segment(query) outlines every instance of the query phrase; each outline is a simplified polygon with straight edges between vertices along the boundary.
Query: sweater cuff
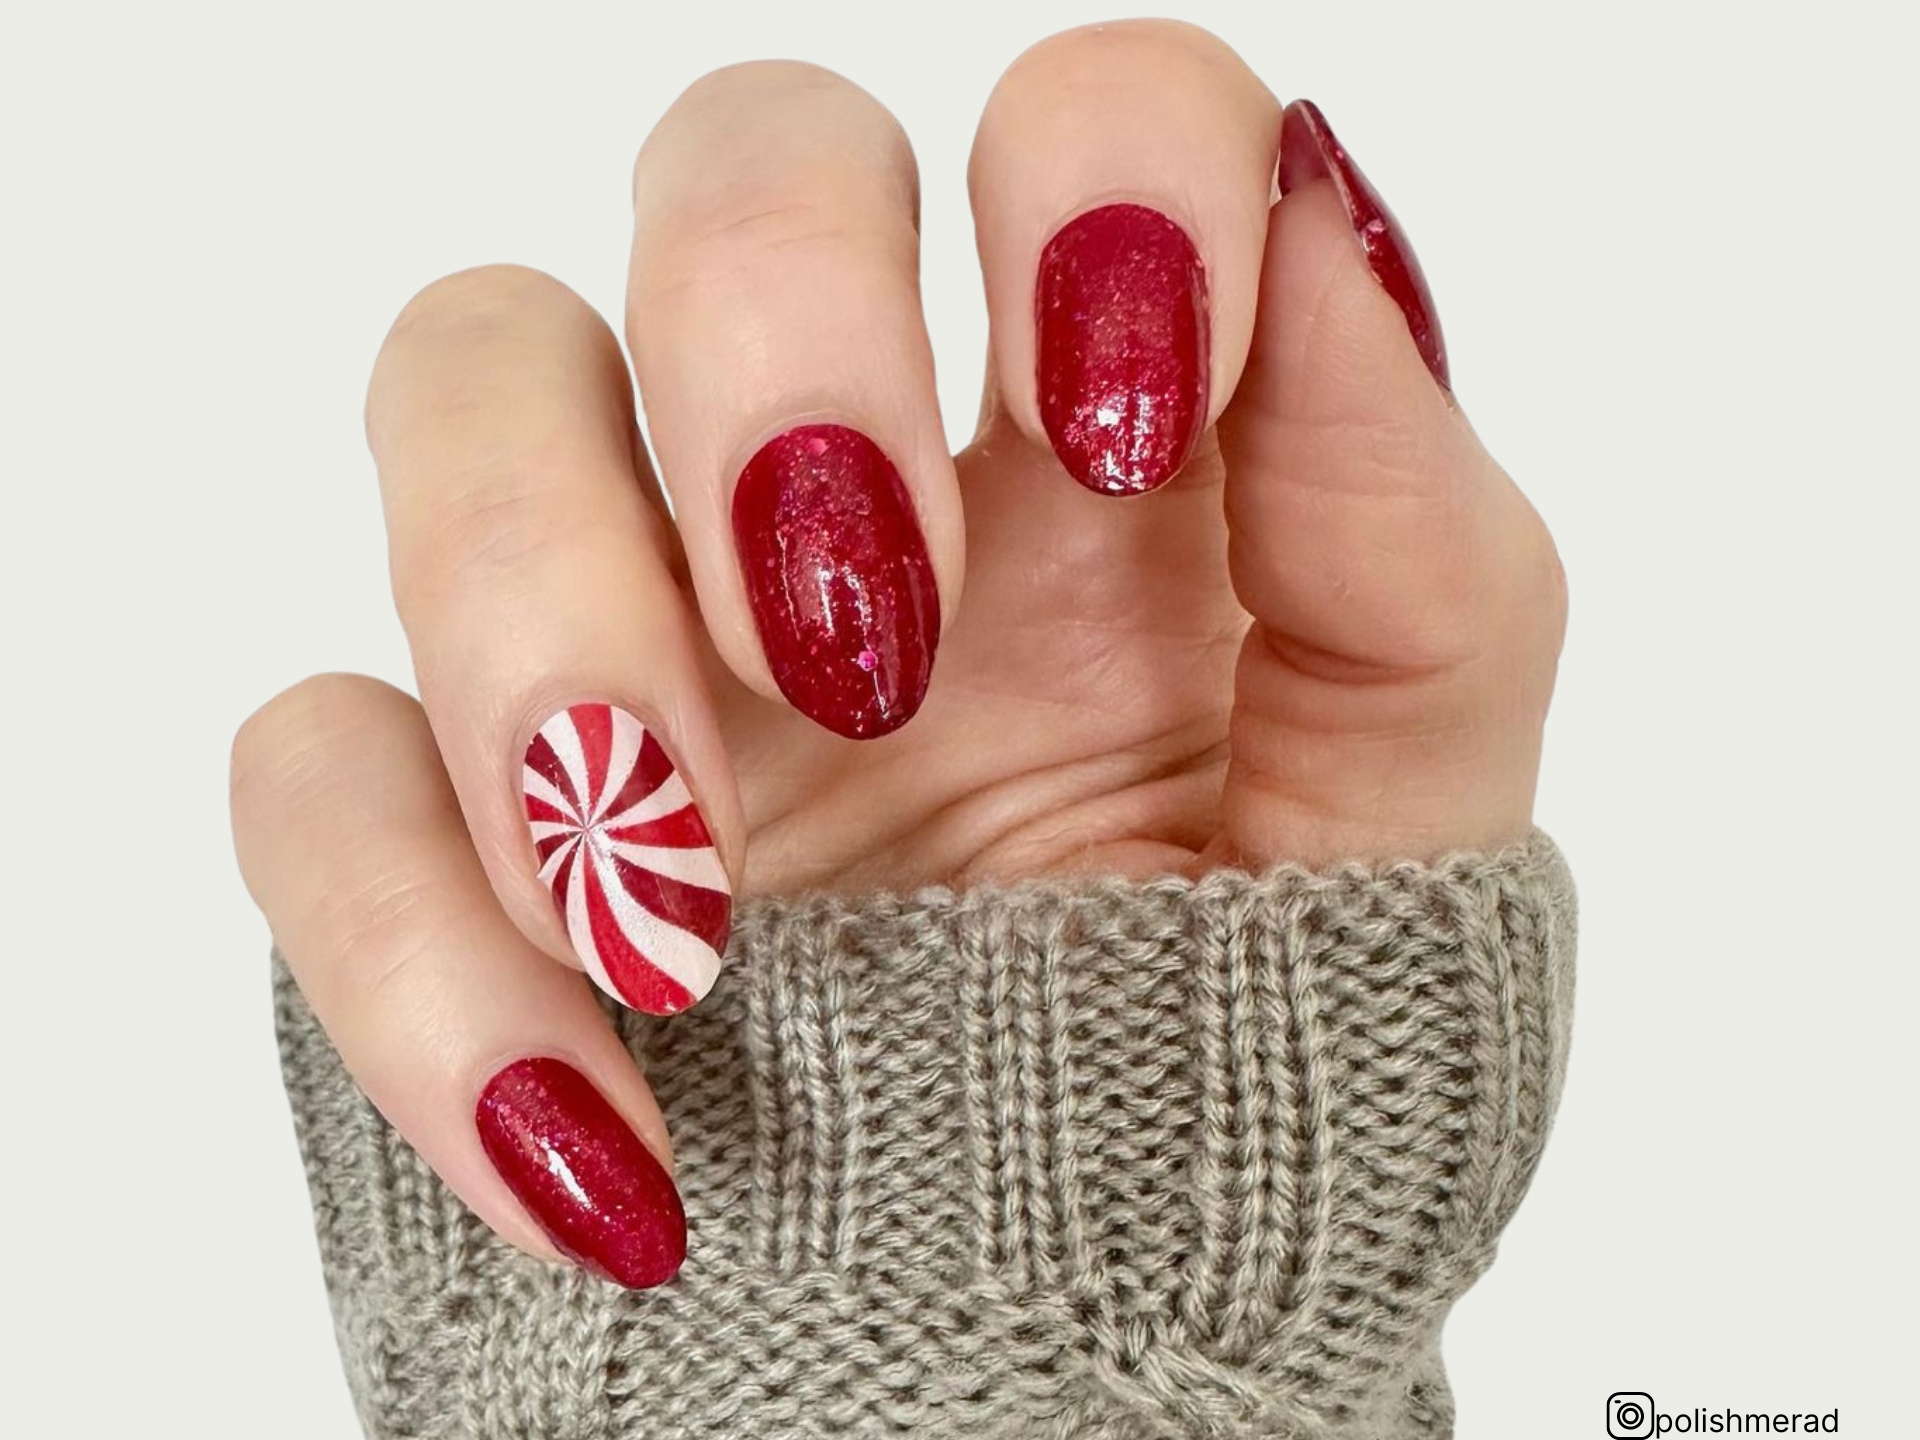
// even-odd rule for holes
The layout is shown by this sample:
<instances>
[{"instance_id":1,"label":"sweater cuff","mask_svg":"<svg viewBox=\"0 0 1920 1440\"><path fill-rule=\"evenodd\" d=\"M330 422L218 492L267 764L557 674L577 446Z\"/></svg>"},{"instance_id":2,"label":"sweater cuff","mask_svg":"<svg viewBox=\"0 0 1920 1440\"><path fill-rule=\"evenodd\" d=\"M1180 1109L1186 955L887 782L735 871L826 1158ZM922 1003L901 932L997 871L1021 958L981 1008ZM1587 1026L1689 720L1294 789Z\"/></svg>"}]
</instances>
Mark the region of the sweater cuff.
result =
<instances>
[{"instance_id":1,"label":"sweater cuff","mask_svg":"<svg viewBox=\"0 0 1920 1440\"><path fill-rule=\"evenodd\" d=\"M1561 855L1539 834L1502 853L1334 872L1214 873L1201 880L1061 882L954 893L758 901L740 906L727 971L699 1008L667 1021L621 1011L615 1022L650 1076L671 1128L692 1243L681 1277L661 1290L634 1293L514 1252L472 1217L357 1092L282 966L275 981L282 1054L347 1375L369 1435L508 1437L1112 1437L1428 1437L1452 1433L1437 1338L1447 1308L1485 1267L1534 1170L1560 1089L1571 1013L1574 895Z\"/></svg>"}]
</instances>

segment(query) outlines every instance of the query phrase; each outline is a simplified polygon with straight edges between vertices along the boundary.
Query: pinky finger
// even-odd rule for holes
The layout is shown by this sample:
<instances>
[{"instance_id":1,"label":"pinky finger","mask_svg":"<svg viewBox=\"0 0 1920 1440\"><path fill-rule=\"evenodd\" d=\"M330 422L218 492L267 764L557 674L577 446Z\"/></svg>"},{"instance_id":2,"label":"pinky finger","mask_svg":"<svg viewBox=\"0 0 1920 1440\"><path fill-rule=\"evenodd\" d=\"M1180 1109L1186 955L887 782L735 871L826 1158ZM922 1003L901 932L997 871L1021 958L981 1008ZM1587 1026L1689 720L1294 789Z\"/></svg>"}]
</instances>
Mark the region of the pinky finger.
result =
<instances>
[{"instance_id":1,"label":"pinky finger","mask_svg":"<svg viewBox=\"0 0 1920 1440\"><path fill-rule=\"evenodd\" d=\"M499 907L473 850L420 706L388 686L355 676L311 678L268 704L243 726L233 747L233 821L241 869L309 1003L355 1079L387 1119L479 1216L511 1243L546 1258L557 1253L629 1288L661 1284L677 1274L686 1253L686 1221L672 1177L665 1125L644 1079L604 1018L584 975L554 965L524 938Z\"/></svg>"}]
</instances>

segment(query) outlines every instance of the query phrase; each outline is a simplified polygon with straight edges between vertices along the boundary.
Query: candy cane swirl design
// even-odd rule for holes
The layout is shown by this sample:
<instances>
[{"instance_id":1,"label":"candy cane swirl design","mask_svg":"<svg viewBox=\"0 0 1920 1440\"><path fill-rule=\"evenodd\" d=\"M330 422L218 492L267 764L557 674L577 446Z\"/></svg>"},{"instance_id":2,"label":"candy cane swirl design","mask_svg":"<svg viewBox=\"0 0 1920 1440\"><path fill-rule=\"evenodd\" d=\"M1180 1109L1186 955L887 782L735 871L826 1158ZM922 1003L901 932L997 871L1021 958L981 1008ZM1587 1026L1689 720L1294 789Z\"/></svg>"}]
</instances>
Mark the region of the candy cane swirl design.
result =
<instances>
[{"instance_id":1,"label":"candy cane swirl design","mask_svg":"<svg viewBox=\"0 0 1920 1440\"><path fill-rule=\"evenodd\" d=\"M578 954L599 985L632 1008L659 1015L678 1013L703 997L715 980L730 925L730 884L711 837L681 776L657 740L634 716L612 705L578 704L545 722L527 749L523 776L525 808L541 865L540 878L551 890Z\"/></svg>"}]
</instances>

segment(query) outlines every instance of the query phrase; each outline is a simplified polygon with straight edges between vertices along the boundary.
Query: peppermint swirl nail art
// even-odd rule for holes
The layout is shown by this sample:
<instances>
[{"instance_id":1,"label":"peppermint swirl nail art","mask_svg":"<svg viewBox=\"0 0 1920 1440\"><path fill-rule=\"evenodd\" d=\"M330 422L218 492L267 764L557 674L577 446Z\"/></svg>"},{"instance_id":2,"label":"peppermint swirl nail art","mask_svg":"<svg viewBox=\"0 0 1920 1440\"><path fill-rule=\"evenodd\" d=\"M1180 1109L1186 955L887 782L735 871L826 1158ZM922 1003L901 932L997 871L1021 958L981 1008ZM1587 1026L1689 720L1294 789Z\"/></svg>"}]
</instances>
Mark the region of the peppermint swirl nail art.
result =
<instances>
[{"instance_id":1,"label":"peppermint swirl nail art","mask_svg":"<svg viewBox=\"0 0 1920 1440\"><path fill-rule=\"evenodd\" d=\"M713 986L730 927L731 887L712 838L676 766L656 738L636 717L614 705L590 703L572 706L543 723L527 750L523 775L525 809L540 865L539 876L552 894L577 953L596 982L624 1004L651 1014L672 1015L694 1004Z\"/></svg>"}]
</instances>

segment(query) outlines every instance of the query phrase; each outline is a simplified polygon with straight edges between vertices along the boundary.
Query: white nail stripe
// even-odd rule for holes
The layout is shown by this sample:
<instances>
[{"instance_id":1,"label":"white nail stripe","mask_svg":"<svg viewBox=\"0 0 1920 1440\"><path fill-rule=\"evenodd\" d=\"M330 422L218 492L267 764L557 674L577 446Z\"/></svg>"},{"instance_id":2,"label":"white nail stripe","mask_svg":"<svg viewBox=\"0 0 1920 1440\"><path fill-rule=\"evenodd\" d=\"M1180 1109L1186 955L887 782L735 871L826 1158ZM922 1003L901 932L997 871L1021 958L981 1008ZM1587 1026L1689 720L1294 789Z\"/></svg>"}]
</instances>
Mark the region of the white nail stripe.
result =
<instances>
[{"instance_id":1,"label":"white nail stripe","mask_svg":"<svg viewBox=\"0 0 1920 1440\"><path fill-rule=\"evenodd\" d=\"M608 973L593 937L587 902L588 885L582 868L590 862L590 855L582 854L569 876L566 894L567 902L566 917L569 936L577 955L582 959L590 976L602 990L618 999L625 999Z\"/></svg>"},{"instance_id":2,"label":"white nail stripe","mask_svg":"<svg viewBox=\"0 0 1920 1440\"><path fill-rule=\"evenodd\" d=\"M523 770L523 786L527 794L541 800L566 815L572 816L578 813L572 802L543 775L527 765Z\"/></svg>"},{"instance_id":3,"label":"white nail stripe","mask_svg":"<svg viewBox=\"0 0 1920 1440\"><path fill-rule=\"evenodd\" d=\"M730 895L730 883L713 847L668 847L631 844L625 842L603 841L611 852L632 864L666 877Z\"/></svg>"},{"instance_id":4,"label":"white nail stripe","mask_svg":"<svg viewBox=\"0 0 1920 1440\"><path fill-rule=\"evenodd\" d=\"M625 711L612 710L611 743L605 782L601 793L590 800L592 819L597 823L623 787L638 761L644 731L637 720Z\"/></svg>"},{"instance_id":5,"label":"white nail stripe","mask_svg":"<svg viewBox=\"0 0 1920 1440\"><path fill-rule=\"evenodd\" d=\"M691 802L690 792L676 770L649 795L618 815L608 817L599 823L606 829L625 828L670 814Z\"/></svg>"},{"instance_id":6,"label":"white nail stripe","mask_svg":"<svg viewBox=\"0 0 1920 1440\"><path fill-rule=\"evenodd\" d=\"M601 887L619 927L633 948L697 999L709 990L719 970L719 958L706 943L687 931L666 922L636 902L622 886L610 858L591 848L588 853L597 869Z\"/></svg>"},{"instance_id":7,"label":"white nail stripe","mask_svg":"<svg viewBox=\"0 0 1920 1440\"><path fill-rule=\"evenodd\" d=\"M535 821L529 823L530 831L535 842L558 836L574 836L580 831L580 825L569 822Z\"/></svg>"}]
</instances>

